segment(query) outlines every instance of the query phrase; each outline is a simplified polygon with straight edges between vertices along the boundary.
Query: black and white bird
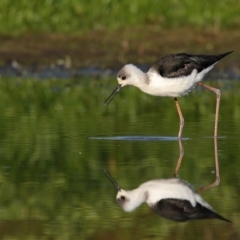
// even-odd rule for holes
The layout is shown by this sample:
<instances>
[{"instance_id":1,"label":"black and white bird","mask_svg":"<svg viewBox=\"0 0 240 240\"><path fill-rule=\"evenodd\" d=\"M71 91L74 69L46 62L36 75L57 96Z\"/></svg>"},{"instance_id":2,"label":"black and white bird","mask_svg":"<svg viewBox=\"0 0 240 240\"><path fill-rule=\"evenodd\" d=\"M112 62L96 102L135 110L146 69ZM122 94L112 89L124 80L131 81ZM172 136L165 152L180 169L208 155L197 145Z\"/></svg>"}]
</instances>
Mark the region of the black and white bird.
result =
<instances>
[{"instance_id":1,"label":"black and white bird","mask_svg":"<svg viewBox=\"0 0 240 240\"><path fill-rule=\"evenodd\" d=\"M117 190L117 194L116 198L117 202L125 212L130 212L134 210L138 207L143 203L146 202L148 205L154 212L163 217L174 221L183 222L190 220L201 219L214 219L214 218L226 221L231 222L214 211L210 205L205 201L203 199L200 195L196 193L190 185L183 181L177 178L165 179L157 179L148 181L142 184L138 188L131 190L126 190L122 189L108 171L104 170L105 174L112 183Z\"/></svg>"},{"instance_id":2,"label":"black and white bird","mask_svg":"<svg viewBox=\"0 0 240 240\"><path fill-rule=\"evenodd\" d=\"M127 64L118 72L117 77L118 84L112 93L105 102L105 105L109 104L114 97L123 86L132 85L139 88L141 91L154 96L163 96L173 97L176 105L180 120L180 127L178 135L179 139L181 136L184 123L184 119L178 102L177 98L188 94L195 86L197 84L210 90L215 92L217 96L217 100L215 120L215 125L214 136L217 136L217 127L219 107L220 97L220 90L201 83L200 82L203 78L214 66L218 61L232 52L233 51L217 55L193 55L185 53L174 54L163 57L154 63L147 73L145 73L137 67L132 64Z\"/></svg>"}]
</instances>

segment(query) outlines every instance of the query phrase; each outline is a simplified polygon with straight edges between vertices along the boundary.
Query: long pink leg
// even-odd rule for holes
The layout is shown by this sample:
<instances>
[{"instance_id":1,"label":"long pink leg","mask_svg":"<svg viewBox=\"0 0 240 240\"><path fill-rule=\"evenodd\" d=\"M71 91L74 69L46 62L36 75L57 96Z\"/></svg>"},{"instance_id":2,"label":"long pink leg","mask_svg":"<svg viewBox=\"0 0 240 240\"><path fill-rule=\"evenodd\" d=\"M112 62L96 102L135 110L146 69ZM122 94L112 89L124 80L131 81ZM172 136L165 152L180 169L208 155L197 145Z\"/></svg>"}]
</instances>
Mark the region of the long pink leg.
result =
<instances>
[{"instance_id":1,"label":"long pink leg","mask_svg":"<svg viewBox=\"0 0 240 240\"><path fill-rule=\"evenodd\" d=\"M181 111L180 106L176 97L174 99L176 106L179 116L180 120L180 124L179 129L178 138L181 138L183 128L184 124L184 119Z\"/></svg>"},{"instance_id":2,"label":"long pink leg","mask_svg":"<svg viewBox=\"0 0 240 240\"><path fill-rule=\"evenodd\" d=\"M214 137L217 137L218 124L219 108L220 104L221 92L220 90L204 84L199 82L198 84L197 82L198 85L206 88L216 93L216 110L215 117L214 132Z\"/></svg>"}]
</instances>

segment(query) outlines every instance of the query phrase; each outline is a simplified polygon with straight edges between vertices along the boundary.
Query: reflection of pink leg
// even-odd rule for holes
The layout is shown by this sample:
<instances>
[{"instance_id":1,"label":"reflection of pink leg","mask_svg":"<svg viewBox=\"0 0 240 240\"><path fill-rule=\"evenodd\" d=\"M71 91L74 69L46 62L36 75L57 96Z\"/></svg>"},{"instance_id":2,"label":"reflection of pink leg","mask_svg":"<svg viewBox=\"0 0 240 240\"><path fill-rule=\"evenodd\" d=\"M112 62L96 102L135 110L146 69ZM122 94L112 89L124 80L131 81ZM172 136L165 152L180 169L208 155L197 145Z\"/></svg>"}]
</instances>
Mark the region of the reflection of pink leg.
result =
<instances>
[{"instance_id":1,"label":"reflection of pink leg","mask_svg":"<svg viewBox=\"0 0 240 240\"><path fill-rule=\"evenodd\" d=\"M220 100L221 94L220 90L204 84L199 82L198 84L197 82L198 85L206 88L216 93L217 97L216 95L216 109L215 118L214 133L214 137L217 137L218 120L219 110Z\"/></svg>"},{"instance_id":2,"label":"reflection of pink leg","mask_svg":"<svg viewBox=\"0 0 240 240\"><path fill-rule=\"evenodd\" d=\"M179 116L180 120L180 125L179 129L178 138L181 138L183 128L184 124L184 119L181 111L180 106L176 97L174 99L176 106Z\"/></svg>"},{"instance_id":3,"label":"reflection of pink leg","mask_svg":"<svg viewBox=\"0 0 240 240\"><path fill-rule=\"evenodd\" d=\"M177 175L181 165L184 154L184 151L181 139L179 139L179 156L176 167L174 173L173 177L175 178Z\"/></svg>"},{"instance_id":4,"label":"reflection of pink leg","mask_svg":"<svg viewBox=\"0 0 240 240\"><path fill-rule=\"evenodd\" d=\"M215 163L215 169L216 177L214 182L208 185L197 190L196 189L196 193L197 191L198 193L211 188L216 186L220 184L220 174L219 169L218 154L217 142L217 138L215 136L214 139L214 147Z\"/></svg>"}]
</instances>

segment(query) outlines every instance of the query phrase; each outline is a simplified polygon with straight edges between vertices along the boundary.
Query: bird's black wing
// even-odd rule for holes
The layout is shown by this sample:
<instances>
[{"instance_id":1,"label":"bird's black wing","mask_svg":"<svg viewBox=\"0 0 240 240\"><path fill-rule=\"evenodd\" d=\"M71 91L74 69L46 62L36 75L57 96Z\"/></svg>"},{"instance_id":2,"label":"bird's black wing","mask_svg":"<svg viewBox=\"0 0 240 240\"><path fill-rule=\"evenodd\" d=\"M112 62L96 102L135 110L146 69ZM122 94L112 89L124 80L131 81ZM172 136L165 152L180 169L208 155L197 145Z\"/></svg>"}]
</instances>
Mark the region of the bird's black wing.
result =
<instances>
[{"instance_id":1,"label":"bird's black wing","mask_svg":"<svg viewBox=\"0 0 240 240\"><path fill-rule=\"evenodd\" d=\"M169 55L159 59L151 68L150 71L157 71L162 77L171 78L175 78L190 75L194 69L196 69L198 73L199 72L212 65L218 61L225 56L231 53L232 52L230 52L218 55L194 55L183 53Z\"/></svg>"},{"instance_id":2,"label":"bird's black wing","mask_svg":"<svg viewBox=\"0 0 240 240\"><path fill-rule=\"evenodd\" d=\"M226 221L230 222L230 221L224 218L210 209L207 208L198 203L197 203L195 207L194 208L188 200L176 199L162 199L153 206L152 207L153 211L157 213L159 215L163 217L171 220L184 222L185 221L197 219L208 219L217 218Z\"/></svg>"},{"instance_id":3,"label":"bird's black wing","mask_svg":"<svg viewBox=\"0 0 240 240\"><path fill-rule=\"evenodd\" d=\"M190 75L195 68L198 72L202 69L201 68L195 60L191 59L190 59L188 54L183 53L181 54L177 54L166 56L158 60L151 68L151 70L156 71L163 77L170 78L176 78L178 77Z\"/></svg>"}]
</instances>

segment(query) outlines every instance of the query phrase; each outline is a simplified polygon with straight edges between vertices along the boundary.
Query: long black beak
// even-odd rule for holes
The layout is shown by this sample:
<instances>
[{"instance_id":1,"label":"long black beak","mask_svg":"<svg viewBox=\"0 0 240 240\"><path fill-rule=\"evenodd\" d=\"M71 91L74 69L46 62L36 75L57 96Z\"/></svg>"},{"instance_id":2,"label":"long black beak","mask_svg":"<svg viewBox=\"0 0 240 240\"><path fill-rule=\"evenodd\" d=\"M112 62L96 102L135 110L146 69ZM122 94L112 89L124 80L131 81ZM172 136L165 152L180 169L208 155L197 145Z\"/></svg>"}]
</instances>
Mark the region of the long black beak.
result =
<instances>
[{"instance_id":1,"label":"long black beak","mask_svg":"<svg viewBox=\"0 0 240 240\"><path fill-rule=\"evenodd\" d=\"M121 191L121 189L117 182L116 181L111 175L108 170L107 171L105 168L104 173L108 179L112 182L113 186L115 187L117 191Z\"/></svg>"},{"instance_id":2,"label":"long black beak","mask_svg":"<svg viewBox=\"0 0 240 240\"><path fill-rule=\"evenodd\" d=\"M120 84L119 83L112 93L106 100L104 103L106 106L111 102L114 97L119 91L120 90L122 85Z\"/></svg>"}]
</instances>

